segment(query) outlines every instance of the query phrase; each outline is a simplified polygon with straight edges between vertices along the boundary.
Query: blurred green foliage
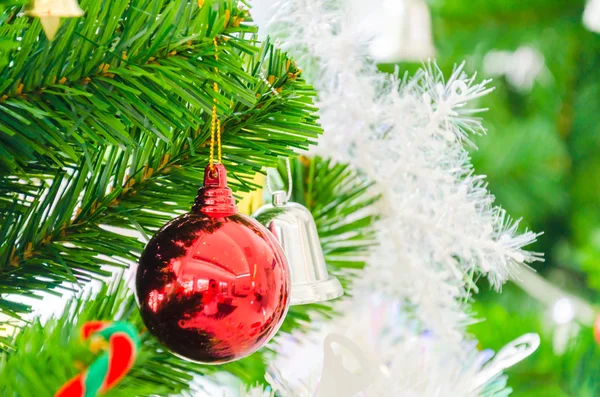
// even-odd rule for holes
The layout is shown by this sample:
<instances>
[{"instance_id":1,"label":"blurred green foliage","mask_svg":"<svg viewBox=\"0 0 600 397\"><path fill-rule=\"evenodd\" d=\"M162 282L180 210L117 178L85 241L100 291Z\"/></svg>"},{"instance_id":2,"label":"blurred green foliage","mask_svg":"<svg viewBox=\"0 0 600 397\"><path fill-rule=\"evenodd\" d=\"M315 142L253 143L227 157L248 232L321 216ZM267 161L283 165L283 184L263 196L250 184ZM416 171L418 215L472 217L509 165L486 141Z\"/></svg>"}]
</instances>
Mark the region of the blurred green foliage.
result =
<instances>
[{"instance_id":1,"label":"blurred green foliage","mask_svg":"<svg viewBox=\"0 0 600 397\"><path fill-rule=\"evenodd\" d=\"M599 301L600 283L600 35L587 31L582 23L585 0L431 0L435 44L438 50L437 59L442 69L449 73L456 62L467 60L467 72L479 71L480 78L488 78L484 71L485 56L492 50L514 51L524 46L533 47L543 56L545 64L530 91L512 86L503 76L494 78L495 92L482 99L479 105L491 109L482 116L489 133L474 140L479 149L472 154L476 170L485 175L497 200L513 217L525 219L522 226L545 233L532 249L546 253L546 262L534 266L540 274L562 288L595 304ZM591 329L583 328L563 355L556 354L553 347L555 331L549 316L549 310L513 285L508 285L501 296L491 292L481 294L475 309L484 321L470 328L483 347L498 349L509 341L526 332L538 332L542 337L542 347L530 358L509 371L509 385L515 389L514 396L531 397L600 396L600 348L594 343ZM416 65L404 65L400 68L411 70Z\"/></svg>"}]
</instances>

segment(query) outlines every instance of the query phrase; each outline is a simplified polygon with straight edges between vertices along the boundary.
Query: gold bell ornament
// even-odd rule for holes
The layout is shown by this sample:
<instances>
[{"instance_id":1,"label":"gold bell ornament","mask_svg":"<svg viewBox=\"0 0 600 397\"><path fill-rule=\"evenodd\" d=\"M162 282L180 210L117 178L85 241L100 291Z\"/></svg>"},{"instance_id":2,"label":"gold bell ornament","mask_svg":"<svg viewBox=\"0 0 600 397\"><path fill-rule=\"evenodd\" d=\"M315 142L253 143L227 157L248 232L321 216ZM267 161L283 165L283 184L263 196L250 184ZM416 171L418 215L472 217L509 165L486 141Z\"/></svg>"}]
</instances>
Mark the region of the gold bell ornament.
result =
<instances>
[{"instance_id":1,"label":"gold bell ornament","mask_svg":"<svg viewBox=\"0 0 600 397\"><path fill-rule=\"evenodd\" d=\"M337 298L343 295L343 289L338 279L328 274L327 267L313 216L308 209L301 204L289 201L291 196L292 182L290 164L288 158L287 166L289 185L289 192L281 191L273 192L267 179L267 187L272 196L272 203L261 207L252 215L274 235L282 247L287 259L291 275L292 283L290 305L298 305L321 302Z\"/></svg>"},{"instance_id":2,"label":"gold bell ornament","mask_svg":"<svg viewBox=\"0 0 600 397\"><path fill-rule=\"evenodd\" d=\"M27 12L28 15L40 18L40 22L46 35L49 40L53 40L57 32L60 25L60 18L80 17L85 13L79 6L76 0L34 0L33 8Z\"/></svg>"}]
</instances>

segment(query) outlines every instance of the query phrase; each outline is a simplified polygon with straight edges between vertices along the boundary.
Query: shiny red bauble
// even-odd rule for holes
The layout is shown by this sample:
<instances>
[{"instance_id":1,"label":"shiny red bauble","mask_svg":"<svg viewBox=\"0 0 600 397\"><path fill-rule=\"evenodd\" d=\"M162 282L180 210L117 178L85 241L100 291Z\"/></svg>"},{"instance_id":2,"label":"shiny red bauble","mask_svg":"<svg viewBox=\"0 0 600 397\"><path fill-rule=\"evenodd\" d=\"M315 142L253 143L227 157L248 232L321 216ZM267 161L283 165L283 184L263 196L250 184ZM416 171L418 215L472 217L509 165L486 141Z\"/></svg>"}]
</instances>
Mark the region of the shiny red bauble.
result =
<instances>
[{"instance_id":1,"label":"shiny red bauble","mask_svg":"<svg viewBox=\"0 0 600 397\"><path fill-rule=\"evenodd\" d=\"M160 229L147 245L141 257L136 276L136 292L142 318L150 333L159 339L174 354L193 361L209 364L221 364L242 358L252 353L269 341L281 325L289 305L290 277L284 254L274 236L254 219L238 213L231 191L227 186L225 167L215 163L213 172L207 166L203 186L199 191L192 211L173 220Z\"/></svg>"}]
</instances>

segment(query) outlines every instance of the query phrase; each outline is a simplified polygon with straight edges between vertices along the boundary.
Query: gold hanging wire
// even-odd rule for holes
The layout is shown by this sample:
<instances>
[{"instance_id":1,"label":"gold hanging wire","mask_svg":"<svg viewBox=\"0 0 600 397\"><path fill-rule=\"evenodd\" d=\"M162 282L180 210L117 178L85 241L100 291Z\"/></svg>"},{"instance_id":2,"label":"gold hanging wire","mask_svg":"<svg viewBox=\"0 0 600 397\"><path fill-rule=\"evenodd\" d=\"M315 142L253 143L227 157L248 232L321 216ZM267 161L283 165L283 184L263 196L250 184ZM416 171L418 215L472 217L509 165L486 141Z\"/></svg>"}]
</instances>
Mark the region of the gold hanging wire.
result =
<instances>
[{"instance_id":1,"label":"gold hanging wire","mask_svg":"<svg viewBox=\"0 0 600 397\"><path fill-rule=\"evenodd\" d=\"M221 133L221 123L217 115L217 110L218 100L216 96L219 91L219 87L216 81L213 84L213 89L215 93L215 96L213 100L214 104L213 105L211 119L211 133L210 154L210 158L209 162L211 171L214 171L214 166L215 160L214 156L215 138L216 134L217 150L218 162L222 164L222 156ZM215 53L215 60L219 62L218 49L218 44L216 36L213 40L214 49ZM219 71L218 67L215 67L215 72L217 75Z\"/></svg>"}]
</instances>

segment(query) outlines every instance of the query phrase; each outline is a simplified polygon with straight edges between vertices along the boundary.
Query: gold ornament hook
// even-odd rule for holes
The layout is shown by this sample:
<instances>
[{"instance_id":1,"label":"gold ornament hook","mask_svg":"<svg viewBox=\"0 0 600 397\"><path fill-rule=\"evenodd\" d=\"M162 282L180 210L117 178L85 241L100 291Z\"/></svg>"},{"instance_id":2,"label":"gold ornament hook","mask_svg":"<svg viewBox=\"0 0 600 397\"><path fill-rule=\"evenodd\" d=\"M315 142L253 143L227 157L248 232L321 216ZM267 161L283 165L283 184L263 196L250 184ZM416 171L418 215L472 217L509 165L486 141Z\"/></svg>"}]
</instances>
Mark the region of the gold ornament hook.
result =
<instances>
[{"instance_id":1,"label":"gold ornament hook","mask_svg":"<svg viewBox=\"0 0 600 397\"><path fill-rule=\"evenodd\" d=\"M210 154L210 158L209 163L211 171L214 171L214 165L215 161L214 156L215 134L216 132L217 137L218 162L222 164L222 156L221 133L221 124L219 119L217 115L217 108L218 100L216 97L219 91L219 87L216 81L213 84L213 89L215 93L215 97L213 100L214 104L213 105L211 119L211 135ZM216 36L213 40L214 49L215 53L215 60L218 61L219 60L218 53L218 44ZM215 73L218 73L219 71L218 67L215 67Z\"/></svg>"}]
</instances>

